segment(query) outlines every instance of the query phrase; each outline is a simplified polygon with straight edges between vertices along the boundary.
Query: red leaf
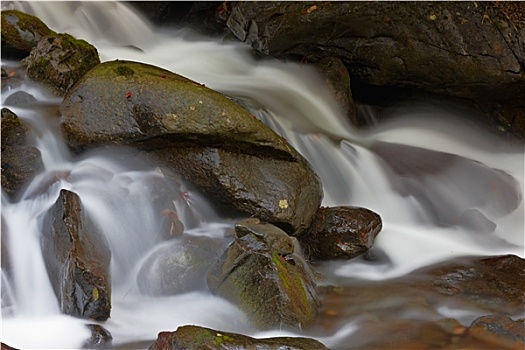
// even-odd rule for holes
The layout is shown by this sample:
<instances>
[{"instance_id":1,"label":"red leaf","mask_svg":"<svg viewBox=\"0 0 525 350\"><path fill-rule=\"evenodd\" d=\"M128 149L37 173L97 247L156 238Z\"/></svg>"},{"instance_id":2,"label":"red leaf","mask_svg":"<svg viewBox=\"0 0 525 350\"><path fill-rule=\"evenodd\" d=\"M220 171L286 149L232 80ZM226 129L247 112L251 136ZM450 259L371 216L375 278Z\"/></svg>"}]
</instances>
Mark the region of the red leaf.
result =
<instances>
[{"instance_id":1,"label":"red leaf","mask_svg":"<svg viewBox=\"0 0 525 350\"><path fill-rule=\"evenodd\" d=\"M125 96L127 100L128 99L132 96L132 93L128 91L128 93L127 91Z\"/></svg>"}]
</instances>

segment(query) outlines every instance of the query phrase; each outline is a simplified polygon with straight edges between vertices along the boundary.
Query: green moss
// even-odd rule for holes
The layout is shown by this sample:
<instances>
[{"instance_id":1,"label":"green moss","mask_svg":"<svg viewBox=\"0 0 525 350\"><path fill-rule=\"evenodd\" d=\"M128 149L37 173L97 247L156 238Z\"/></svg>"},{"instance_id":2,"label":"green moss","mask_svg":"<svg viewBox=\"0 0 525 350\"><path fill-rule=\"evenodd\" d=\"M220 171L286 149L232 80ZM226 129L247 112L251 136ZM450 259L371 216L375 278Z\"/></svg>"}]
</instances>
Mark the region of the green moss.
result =
<instances>
[{"instance_id":1,"label":"green moss","mask_svg":"<svg viewBox=\"0 0 525 350\"><path fill-rule=\"evenodd\" d=\"M114 70L117 75L124 76L130 76L134 75L134 70L126 66L121 65L121 66L116 67Z\"/></svg>"},{"instance_id":2,"label":"green moss","mask_svg":"<svg viewBox=\"0 0 525 350\"><path fill-rule=\"evenodd\" d=\"M290 303L295 313L299 315L298 319L305 320L313 320L313 315L312 311L305 288L298 271L294 270L294 266L288 264L287 262L283 261L281 256L275 252L272 253L272 259L277 269L278 276L284 287L289 298Z\"/></svg>"},{"instance_id":3,"label":"green moss","mask_svg":"<svg viewBox=\"0 0 525 350\"><path fill-rule=\"evenodd\" d=\"M1 33L2 47L5 48L24 51L28 54L41 38L48 35L57 34L47 27L40 19L17 10L1 11Z\"/></svg>"}]
</instances>

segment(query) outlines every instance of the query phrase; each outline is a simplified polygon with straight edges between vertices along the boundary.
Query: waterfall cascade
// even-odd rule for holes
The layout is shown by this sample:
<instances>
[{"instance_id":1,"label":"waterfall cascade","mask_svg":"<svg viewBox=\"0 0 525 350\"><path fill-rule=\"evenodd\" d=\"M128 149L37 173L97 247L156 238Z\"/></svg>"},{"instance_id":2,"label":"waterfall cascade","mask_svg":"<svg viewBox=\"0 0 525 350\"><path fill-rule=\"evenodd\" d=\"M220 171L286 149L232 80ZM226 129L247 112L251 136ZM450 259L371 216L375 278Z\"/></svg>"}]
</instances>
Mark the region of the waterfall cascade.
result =
<instances>
[{"instance_id":1,"label":"waterfall cascade","mask_svg":"<svg viewBox=\"0 0 525 350\"><path fill-rule=\"evenodd\" d=\"M461 122L461 117L445 109L405 110L400 115L365 132L356 132L337 110L333 99L322 86L322 80L312 68L273 60L254 60L243 44L206 39L184 30L154 29L121 2L35 2L7 3L2 6L16 6L39 17L52 29L86 39L98 49L102 60L127 59L156 65L190 78L222 93L244 100L254 108L253 113L290 143L310 162L322 181L325 195L323 206L351 205L369 208L383 216L383 229L373 249L382 252L385 263L375 264L360 260L327 263L325 267L333 272L325 283L344 283L346 279L381 280L403 275L423 266L460 256L513 254L523 257L524 207L521 199L524 177L524 148L507 144L486 132ZM52 122L60 102L28 80L19 87L2 93L2 107L8 107L31 126L34 133L31 142L42 152L45 171L34 178L19 199L11 203L2 192L2 241L8 246L11 270L2 269L2 341L19 348L79 348L89 334L84 321L61 315L44 266L40 245L43 217L56 200L61 188L75 192L106 235L112 252L113 300L112 317L103 325L113 334L114 344L152 340L160 330L175 330L179 325L192 324L261 336L271 334L256 332L248 326L244 315L233 305L204 291L193 292L171 297L143 296L135 285L138 265L160 244L156 236L143 235L159 225L156 210L149 203L154 181L160 181L165 186L171 186L165 173L126 156L126 150L96 151L77 158L70 154ZM173 204L178 212L198 213L198 223L188 216L182 218L190 234L220 236L232 225L219 219L205 199L192 192L190 197ZM11 106L4 102L10 95L21 90L29 92L39 100L32 108ZM329 347L354 329L353 321L349 320L347 326L334 333L317 337ZM447 223L449 211L475 214L473 219L457 224ZM424 161L439 170L423 176L411 167L416 161ZM490 186L492 179L500 179L503 171L509 193ZM446 169L440 169L440 158L444 153L454 158ZM495 225L493 232L483 234L483 225Z\"/></svg>"}]
</instances>

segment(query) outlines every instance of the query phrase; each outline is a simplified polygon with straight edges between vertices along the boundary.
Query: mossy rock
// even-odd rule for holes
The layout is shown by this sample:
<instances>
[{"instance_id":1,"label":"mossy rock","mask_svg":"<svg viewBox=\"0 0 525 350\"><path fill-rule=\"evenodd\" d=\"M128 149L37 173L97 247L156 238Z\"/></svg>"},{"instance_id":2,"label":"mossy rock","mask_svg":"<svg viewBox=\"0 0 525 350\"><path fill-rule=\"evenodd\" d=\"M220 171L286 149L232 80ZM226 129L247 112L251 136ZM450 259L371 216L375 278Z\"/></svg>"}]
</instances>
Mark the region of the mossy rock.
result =
<instances>
[{"instance_id":1,"label":"mossy rock","mask_svg":"<svg viewBox=\"0 0 525 350\"><path fill-rule=\"evenodd\" d=\"M233 217L254 215L266 221L272 222L290 232L304 230L310 223L321 202L323 194L319 179L305 159L281 137L243 108L225 96L196 82L164 69L142 63L117 60L100 64L88 72L65 96L61 107L62 117L62 130L67 143L78 152L108 144L131 145L147 152L154 157L164 166L168 166L210 199L223 215Z\"/></svg>"},{"instance_id":2,"label":"mossy rock","mask_svg":"<svg viewBox=\"0 0 525 350\"><path fill-rule=\"evenodd\" d=\"M156 350L183 349L187 350L208 349L224 349L228 350L241 349L254 349L277 350L285 349L290 350L327 350L328 348L318 341L313 339L300 337L286 337L264 338L258 339L239 334L220 331L208 328L197 326L181 326L174 332L160 332L155 343L150 346L148 350Z\"/></svg>"},{"instance_id":3,"label":"mossy rock","mask_svg":"<svg viewBox=\"0 0 525 350\"><path fill-rule=\"evenodd\" d=\"M26 72L28 77L35 81L40 82L49 87L58 95L62 95L67 91L86 73L95 66L100 63L98 52L94 46L83 40L77 39L68 34L53 34L42 39L28 57L26 57L21 63L27 66Z\"/></svg>"},{"instance_id":4,"label":"mossy rock","mask_svg":"<svg viewBox=\"0 0 525 350\"><path fill-rule=\"evenodd\" d=\"M48 28L41 20L36 17L17 10L1 11L1 40L2 58L25 58L44 36L55 34L55 32Z\"/></svg>"},{"instance_id":5,"label":"mossy rock","mask_svg":"<svg viewBox=\"0 0 525 350\"><path fill-rule=\"evenodd\" d=\"M211 291L235 304L247 314L254 326L260 329L285 329L300 330L305 329L313 323L317 315L318 303L315 285L310 268L300 254L295 253L293 249L294 245L292 237L286 238L287 234L271 224L261 223L248 225L244 222L236 225L236 239L212 268L208 275L208 285Z\"/></svg>"}]
</instances>

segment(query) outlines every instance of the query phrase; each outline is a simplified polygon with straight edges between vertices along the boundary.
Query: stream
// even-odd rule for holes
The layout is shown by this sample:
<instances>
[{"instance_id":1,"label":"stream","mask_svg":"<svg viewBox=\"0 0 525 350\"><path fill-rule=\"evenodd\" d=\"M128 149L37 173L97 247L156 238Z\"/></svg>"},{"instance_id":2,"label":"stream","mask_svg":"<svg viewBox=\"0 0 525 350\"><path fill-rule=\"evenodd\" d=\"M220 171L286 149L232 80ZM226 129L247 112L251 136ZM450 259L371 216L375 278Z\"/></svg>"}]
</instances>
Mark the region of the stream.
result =
<instances>
[{"instance_id":1,"label":"stream","mask_svg":"<svg viewBox=\"0 0 525 350\"><path fill-rule=\"evenodd\" d=\"M371 252L378 258L372 261L362 258L321 263L315 267L323 275L318 284L341 286L394 279L431 264L466 256L489 256L512 254L524 257L524 210L522 198L524 181L524 150L472 124L470 117L445 106L406 106L393 112L391 117L365 130L355 130L341 114L318 72L309 66L272 59L256 59L247 45L226 39L204 37L180 28L155 28L121 2L2 2L2 9L15 7L38 17L52 29L86 40L96 47L103 62L118 59L138 61L162 67L253 106L252 113L284 138L307 159L321 179L324 191L323 206L356 206L368 208L381 215L384 225ZM91 333L85 325L93 322L62 315L47 275L40 246L43 216L55 202L61 189L67 189L78 194L87 211L103 231L111 250L112 300L111 319L101 324L112 334L114 348L147 348L161 331L174 331L178 326L192 324L259 337L297 335L316 338L332 349L345 349L345 342L359 326L358 319L350 318L334 327L314 327L315 331L298 334L276 330L260 332L250 326L245 315L234 305L204 290L186 292L175 296L155 297L143 294L136 285L141 263L164 244L159 237L143 232L160 232L157 208L150 205L157 183L171 187L168 176L147 163L131 158L124 149L96 150L79 157L70 153L58 130L56 118L61 101L36 84L24 79L21 85L2 92L1 103L30 125L32 132L29 142L41 151L45 169L28 184L19 198L10 201L2 190L2 239L8 248L12 271L9 275L2 269L2 342L17 348L79 349ZM221 238L234 223L218 216L207 199L181 185L178 191L185 194L174 204L189 235ZM455 317L467 326L477 317L489 313L484 310L456 310L437 306L432 317ZM9 96L19 91L31 93L38 102L20 106L7 103ZM3 62L2 68L17 67L17 62Z\"/></svg>"}]
</instances>

